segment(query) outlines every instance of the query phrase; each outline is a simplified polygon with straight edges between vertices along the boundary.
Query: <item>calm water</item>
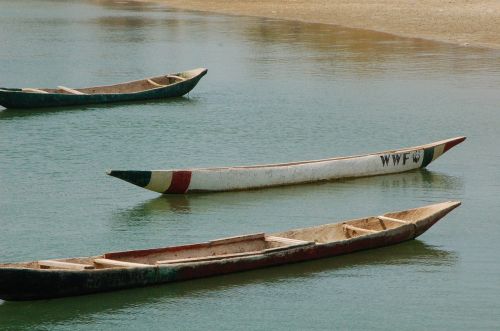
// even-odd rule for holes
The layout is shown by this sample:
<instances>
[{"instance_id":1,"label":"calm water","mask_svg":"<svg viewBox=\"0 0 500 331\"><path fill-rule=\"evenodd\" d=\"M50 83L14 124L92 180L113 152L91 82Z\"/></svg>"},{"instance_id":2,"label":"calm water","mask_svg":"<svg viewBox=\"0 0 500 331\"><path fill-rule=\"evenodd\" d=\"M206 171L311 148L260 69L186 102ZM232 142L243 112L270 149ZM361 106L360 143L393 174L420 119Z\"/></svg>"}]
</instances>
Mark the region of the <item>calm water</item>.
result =
<instances>
[{"instance_id":1,"label":"calm water","mask_svg":"<svg viewBox=\"0 0 500 331\"><path fill-rule=\"evenodd\" d=\"M256 329L447 330L494 329L500 328L500 203L500 147L500 53L320 25L174 11L164 7L123 2L92 1L0 0L0 86L50 87L60 85L75 87L116 82L198 67L208 67L209 73L188 97L169 101L64 109L0 111L0 261L5 262L98 254L108 251L188 243L246 233L284 230L413 207L451 199L462 199L463 205L416 241L337 258L163 286L57 300L19 303L0 302L0 329L40 329L63 330L88 329ZM459 135L468 135L468 140L431 165L428 170L381 177L245 192L173 197L162 197L105 175L107 168L149 169L266 163L340 156L422 144Z\"/></svg>"}]
</instances>

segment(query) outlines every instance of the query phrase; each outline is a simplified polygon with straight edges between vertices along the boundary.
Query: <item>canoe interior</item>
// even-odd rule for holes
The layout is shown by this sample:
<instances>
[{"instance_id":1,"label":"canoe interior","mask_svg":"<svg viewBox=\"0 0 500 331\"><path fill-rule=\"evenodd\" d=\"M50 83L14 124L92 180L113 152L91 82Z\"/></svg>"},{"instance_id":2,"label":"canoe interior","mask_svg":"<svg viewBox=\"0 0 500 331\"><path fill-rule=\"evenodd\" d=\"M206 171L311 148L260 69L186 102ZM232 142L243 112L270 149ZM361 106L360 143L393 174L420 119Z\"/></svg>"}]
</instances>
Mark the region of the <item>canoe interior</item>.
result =
<instances>
[{"instance_id":1,"label":"canoe interior","mask_svg":"<svg viewBox=\"0 0 500 331\"><path fill-rule=\"evenodd\" d=\"M195 262L200 262L219 259L264 254L268 252L311 244L325 244L354 238L385 230L392 229L405 224L401 223L379 219L375 217L369 217L340 223L323 225L309 228L286 231L269 236L264 233L223 239L198 244L141 250L107 253L99 256L50 260L72 264L79 264L92 267L87 269L96 269L119 268L139 266L155 266L159 264L169 264ZM38 261L24 263L4 264L0 267L40 269L73 269L71 265L67 267L53 266L44 266ZM131 265L111 265L97 263L102 259L131 263ZM346 229L346 225L354 227Z\"/></svg>"},{"instance_id":2,"label":"canoe interior","mask_svg":"<svg viewBox=\"0 0 500 331\"><path fill-rule=\"evenodd\" d=\"M156 77L112 85L83 88L79 88L73 89L79 92L86 94L109 94L132 93L156 89L178 83L192 77L183 77L183 73L172 75L165 75ZM65 89L58 88L54 89L46 88L39 88L38 90L44 91L49 93L66 94L75 94ZM28 90L22 90L29 93L38 93L35 91Z\"/></svg>"},{"instance_id":3,"label":"canoe interior","mask_svg":"<svg viewBox=\"0 0 500 331\"><path fill-rule=\"evenodd\" d=\"M242 257L260 256L267 253L307 246L322 245L351 240L354 238L382 233L400 227L405 227L413 223L415 230L423 225L426 229L450 211L460 205L460 202L451 201L443 203L381 215L350 220L343 222L287 231L271 234L260 233L226 238L196 244L140 250L106 253L100 256L60 259L8 264L1 264L0 268L57 269L66 269L91 271L96 269L152 267L160 265L176 265L186 263L195 263Z\"/></svg>"},{"instance_id":4,"label":"canoe interior","mask_svg":"<svg viewBox=\"0 0 500 331\"><path fill-rule=\"evenodd\" d=\"M106 264L96 263L96 260L100 261L104 259L122 262L142 264L154 266L159 262L166 263L181 263L191 261L197 261L215 258L219 256L223 257L257 254L270 250L289 247L295 245L302 244L295 242L285 242L266 237L264 233L255 234L236 237L226 238L198 244L143 250L121 252L107 253L100 256L51 260L50 261L62 262L72 264L80 264L93 266L93 269L102 269L120 267L127 267L125 266L111 266ZM39 260L34 262L9 264L2 264L1 267L21 267L35 269L59 269L59 267L47 267L42 265Z\"/></svg>"},{"instance_id":5,"label":"canoe interior","mask_svg":"<svg viewBox=\"0 0 500 331\"><path fill-rule=\"evenodd\" d=\"M398 223L390 221L381 220L375 217L370 217L342 223L324 225L302 229L291 230L274 234L276 236L299 240L310 241L320 244L326 244L336 242L370 234L399 227L405 225L402 223ZM346 225L351 226L353 227L346 227Z\"/></svg>"}]
</instances>

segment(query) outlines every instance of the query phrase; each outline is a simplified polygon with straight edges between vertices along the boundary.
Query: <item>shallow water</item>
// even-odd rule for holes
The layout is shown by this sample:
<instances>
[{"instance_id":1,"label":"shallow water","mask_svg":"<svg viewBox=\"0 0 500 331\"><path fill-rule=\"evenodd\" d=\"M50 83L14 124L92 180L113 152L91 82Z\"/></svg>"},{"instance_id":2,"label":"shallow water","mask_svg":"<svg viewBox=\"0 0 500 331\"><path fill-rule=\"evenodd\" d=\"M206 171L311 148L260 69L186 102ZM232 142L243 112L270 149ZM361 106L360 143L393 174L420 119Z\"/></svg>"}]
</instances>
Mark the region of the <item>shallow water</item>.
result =
<instances>
[{"instance_id":1,"label":"shallow water","mask_svg":"<svg viewBox=\"0 0 500 331\"><path fill-rule=\"evenodd\" d=\"M188 97L168 101L38 110L0 110L0 261L7 262L98 254L108 251L182 244L246 233L278 231L409 208L450 199L463 200L463 205L417 240L392 247L313 262L149 288L57 300L21 303L0 302L0 329L203 329L428 329L495 329L499 327L500 287L499 240L500 142L500 53L323 25L177 11L156 5L100 1L1 0L0 5L0 86L19 87L87 86L121 81L206 66L210 71ZM245 192L164 197L104 175L107 168L148 169L254 164L315 159L418 145L465 134L469 139L430 165L427 170L394 175Z\"/></svg>"}]
</instances>

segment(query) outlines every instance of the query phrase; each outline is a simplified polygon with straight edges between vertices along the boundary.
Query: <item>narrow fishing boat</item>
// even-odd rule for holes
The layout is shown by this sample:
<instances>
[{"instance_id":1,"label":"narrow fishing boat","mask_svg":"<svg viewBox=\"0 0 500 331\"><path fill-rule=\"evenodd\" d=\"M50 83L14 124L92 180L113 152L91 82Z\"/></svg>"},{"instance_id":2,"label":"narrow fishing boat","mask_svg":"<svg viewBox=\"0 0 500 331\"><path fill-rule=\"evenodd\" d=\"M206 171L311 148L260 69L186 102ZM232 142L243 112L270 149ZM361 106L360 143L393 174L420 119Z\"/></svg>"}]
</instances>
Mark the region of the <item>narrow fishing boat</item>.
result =
<instances>
[{"instance_id":1,"label":"narrow fishing boat","mask_svg":"<svg viewBox=\"0 0 500 331\"><path fill-rule=\"evenodd\" d=\"M444 140L425 145L364 155L288 163L250 166L206 168L143 171L133 170L109 170L107 174L152 191L164 194L183 194L193 192L208 192L241 190L306 183L336 179L361 177L397 173L425 167L454 146L464 141L467 137L457 137L450 139Z\"/></svg>"},{"instance_id":2,"label":"narrow fishing boat","mask_svg":"<svg viewBox=\"0 0 500 331\"><path fill-rule=\"evenodd\" d=\"M63 86L59 86L56 88L0 88L0 105L9 108L29 108L50 107L69 106L91 104L100 104L118 102L136 101L177 97L184 95L191 91L197 84L202 77L207 73L207 69L201 68L193 70L170 74L122 83L111 85L80 88L71 88Z\"/></svg>"},{"instance_id":3,"label":"narrow fishing boat","mask_svg":"<svg viewBox=\"0 0 500 331\"><path fill-rule=\"evenodd\" d=\"M259 233L221 239L190 245L108 253L99 256L75 258L43 260L21 263L0 264L0 299L9 300L29 300L79 295L186 280L330 257L367 249L391 245L416 238L423 233L448 213L460 205L459 201L450 201L417 208L370 217L349 220L342 222L286 231L272 234Z\"/></svg>"}]
</instances>

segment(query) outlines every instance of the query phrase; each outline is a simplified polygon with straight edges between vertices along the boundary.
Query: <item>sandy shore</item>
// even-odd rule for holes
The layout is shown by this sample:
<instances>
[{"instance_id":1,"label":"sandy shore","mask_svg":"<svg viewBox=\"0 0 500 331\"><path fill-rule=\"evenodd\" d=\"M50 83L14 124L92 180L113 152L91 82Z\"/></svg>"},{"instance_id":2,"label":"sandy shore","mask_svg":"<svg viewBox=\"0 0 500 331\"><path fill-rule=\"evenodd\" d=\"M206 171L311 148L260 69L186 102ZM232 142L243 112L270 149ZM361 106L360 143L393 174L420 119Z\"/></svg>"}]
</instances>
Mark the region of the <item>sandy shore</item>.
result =
<instances>
[{"instance_id":1,"label":"sandy shore","mask_svg":"<svg viewBox=\"0 0 500 331\"><path fill-rule=\"evenodd\" d=\"M383 32L401 36L433 40L471 46L476 46L500 49L500 1L496 0L380 0L266 0L149 0L163 3L174 8L212 12L236 15L254 16L319 23L323 23Z\"/></svg>"}]
</instances>

